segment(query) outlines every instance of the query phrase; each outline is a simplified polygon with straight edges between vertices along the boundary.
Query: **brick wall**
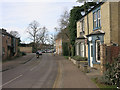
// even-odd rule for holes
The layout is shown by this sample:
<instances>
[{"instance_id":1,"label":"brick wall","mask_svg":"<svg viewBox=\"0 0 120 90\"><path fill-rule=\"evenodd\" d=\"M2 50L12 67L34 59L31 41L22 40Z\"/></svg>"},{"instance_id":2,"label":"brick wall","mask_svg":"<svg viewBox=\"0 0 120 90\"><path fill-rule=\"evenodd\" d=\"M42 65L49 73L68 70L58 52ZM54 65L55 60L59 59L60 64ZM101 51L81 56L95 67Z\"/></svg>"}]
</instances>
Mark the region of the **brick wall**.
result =
<instances>
[{"instance_id":1,"label":"brick wall","mask_svg":"<svg viewBox=\"0 0 120 90\"><path fill-rule=\"evenodd\" d=\"M9 38L5 35L3 35L2 38L2 49L4 49L4 51L2 51L2 58L3 60L7 58L9 56L8 53L7 41L9 41L7 39Z\"/></svg>"},{"instance_id":2,"label":"brick wall","mask_svg":"<svg viewBox=\"0 0 120 90\"><path fill-rule=\"evenodd\" d=\"M105 70L104 64L106 63L106 45L104 44L103 43L100 47L100 60L101 58L100 66L100 70L102 76Z\"/></svg>"},{"instance_id":3,"label":"brick wall","mask_svg":"<svg viewBox=\"0 0 120 90\"><path fill-rule=\"evenodd\" d=\"M19 48L21 52L32 53L32 47L19 47Z\"/></svg>"},{"instance_id":4,"label":"brick wall","mask_svg":"<svg viewBox=\"0 0 120 90\"><path fill-rule=\"evenodd\" d=\"M120 46L107 46L106 49L106 60L107 62L111 62L112 63L114 59L114 58L118 57L118 56L120 52Z\"/></svg>"}]
</instances>

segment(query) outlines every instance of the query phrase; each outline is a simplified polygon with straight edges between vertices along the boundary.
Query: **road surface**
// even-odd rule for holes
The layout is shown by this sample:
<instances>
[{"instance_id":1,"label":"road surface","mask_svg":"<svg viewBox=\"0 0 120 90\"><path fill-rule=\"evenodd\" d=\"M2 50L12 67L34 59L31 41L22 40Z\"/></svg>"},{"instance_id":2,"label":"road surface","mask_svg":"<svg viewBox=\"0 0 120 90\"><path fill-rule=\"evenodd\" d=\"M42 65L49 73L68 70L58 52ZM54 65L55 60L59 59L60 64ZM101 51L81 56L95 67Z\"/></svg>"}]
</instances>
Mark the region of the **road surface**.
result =
<instances>
[{"instance_id":1,"label":"road surface","mask_svg":"<svg viewBox=\"0 0 120 90\"><path fill-rule=\"evenodd\" d=\"M2 73L2 79L3 77L2 84L0 87L5 88L53 88L57 75L58 71L58 67L59 65L57 59L49 53L46 53L44 54L38 59L35 57L30 61L24 64L22 64L13 69L8 70Z\"/></svg>"}]
</instances>

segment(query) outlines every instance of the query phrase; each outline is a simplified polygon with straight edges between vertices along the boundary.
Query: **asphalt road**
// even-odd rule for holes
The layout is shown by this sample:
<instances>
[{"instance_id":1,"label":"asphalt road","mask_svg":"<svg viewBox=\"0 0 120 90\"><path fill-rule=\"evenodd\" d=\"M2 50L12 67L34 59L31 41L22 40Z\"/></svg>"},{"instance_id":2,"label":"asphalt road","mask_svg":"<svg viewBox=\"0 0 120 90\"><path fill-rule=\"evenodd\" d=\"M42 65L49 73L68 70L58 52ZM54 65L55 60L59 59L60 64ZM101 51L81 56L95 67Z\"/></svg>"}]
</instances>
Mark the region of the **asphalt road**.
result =
<instances>
[{"instance_id":1,"label":"asphalt road","mask_svg":"<svg viewBox=\"0 0 120 90\"><path fill-rule=\"evenodd\" d=\"M47 53L44 54L38 59L35 57L30 61L24 64L20 64L22 65L16 67L16 68L6 71L2 73L2 86L0 86L0 87L5 88L53 88L58 72L58 65L59 67L57 59L53 56L51 56L53 55L49 53L45 54Z\"/></svg>"}]
</instances>

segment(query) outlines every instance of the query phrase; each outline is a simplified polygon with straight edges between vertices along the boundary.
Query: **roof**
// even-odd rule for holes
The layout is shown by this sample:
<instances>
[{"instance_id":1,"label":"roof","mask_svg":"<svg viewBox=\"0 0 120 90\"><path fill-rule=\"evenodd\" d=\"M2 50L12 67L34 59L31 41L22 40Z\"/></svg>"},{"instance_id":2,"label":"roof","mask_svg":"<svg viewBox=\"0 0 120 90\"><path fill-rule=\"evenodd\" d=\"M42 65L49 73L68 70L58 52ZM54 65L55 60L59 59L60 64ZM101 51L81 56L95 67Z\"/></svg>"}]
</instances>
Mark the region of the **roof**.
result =
<instances>
[{"instance_id":1,"label":"roof","mask_svg":"<svg viewBox=\"0 0 120 90\"><path fill-rule=\"evenodd\" d=\"M101 30L96 30L98 31L94 31L88 35L87 36L87 37L92 35L96 35L105 34L105 32Z\"/></svg>"},{"instance_id":2,"label":"roof","mask_svg":"<svg viewBox=\"0 0 120 90\"><path fill-rule=\"evenodd\" d=\"M78 20L79 21L84 17L89 14L89 13L103 4L105 2L101 2L95 6L89 11Z\"/></svg>"},{"instance_id":3,"label":"roof","mask_svg":"<svg viewBox=\"0 0 120 90\"><path fill-rule=\"evenodd\" d=\"M81 36L76 39L85 39L85 36Z\"/></svg>"},{"instance_id":4,"label":"roof","mask_svg":"<svg viewBox=\"0 0 120 90\"><path fill-rule=\"evenodd\" d=\"M6 35L14 38L17 38L7 32L6 30L2 28L3 29L0 29L1 30L3 35Z\"/></svg>"}]
</instances>

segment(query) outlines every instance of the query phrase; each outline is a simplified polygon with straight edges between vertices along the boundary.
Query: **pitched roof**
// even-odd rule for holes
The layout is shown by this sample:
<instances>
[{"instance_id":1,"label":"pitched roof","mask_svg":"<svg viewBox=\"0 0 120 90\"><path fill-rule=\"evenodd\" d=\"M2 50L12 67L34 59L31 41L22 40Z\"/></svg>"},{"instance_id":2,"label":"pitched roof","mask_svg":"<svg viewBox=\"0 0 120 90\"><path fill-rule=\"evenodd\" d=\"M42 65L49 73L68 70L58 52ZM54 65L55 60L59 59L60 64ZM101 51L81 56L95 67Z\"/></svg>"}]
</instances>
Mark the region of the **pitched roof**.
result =
<instances>
[{"instance_id":1,"label":"pitched roof","mask_svg":"<svg viewBox=\"0 0 120 90\"><path fill-rule=\"evenodd\" d=\"M81 36L76 39L85 39L86 37L82 35L83 36Z\"/></svg>"},{"instance_id":2,"label":"pitched roof","mask_svg":"<svg viewBox=\"0 0 120 90\"><path fill-rule=\"evenodd\" d=\"M6 35L14 38L17 38L7 32L6 30L2 28L3 29L0 29L1 30L3 35Z\"/></svg>"},{"instance_id":3,"label":"pitched roof","mask_svg":"<svg viewBox=\"0 0 120 90\"><path fill-rule=\"evenodd\" d=\"M77 21L79 21L84 17L94 10L99 7L106 2L101 2L95 6L91 9L84 15Z\"/></svg>"}]
</instances>

